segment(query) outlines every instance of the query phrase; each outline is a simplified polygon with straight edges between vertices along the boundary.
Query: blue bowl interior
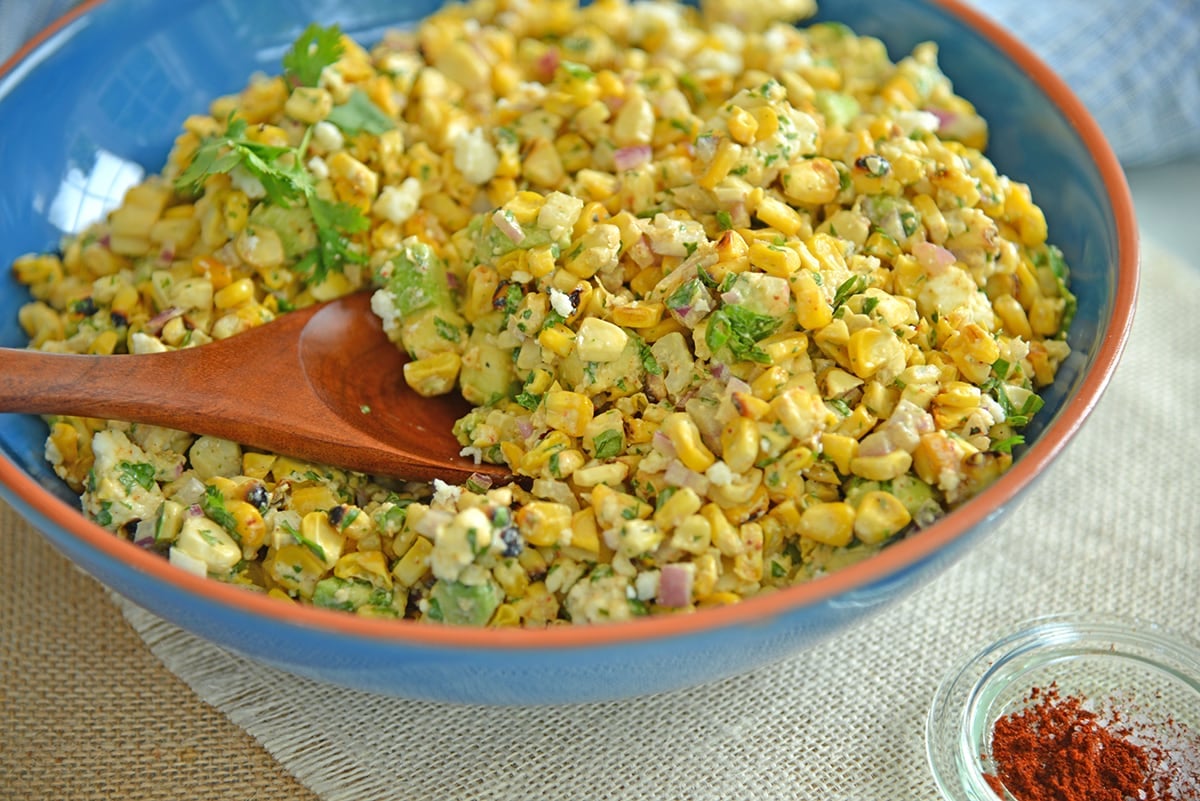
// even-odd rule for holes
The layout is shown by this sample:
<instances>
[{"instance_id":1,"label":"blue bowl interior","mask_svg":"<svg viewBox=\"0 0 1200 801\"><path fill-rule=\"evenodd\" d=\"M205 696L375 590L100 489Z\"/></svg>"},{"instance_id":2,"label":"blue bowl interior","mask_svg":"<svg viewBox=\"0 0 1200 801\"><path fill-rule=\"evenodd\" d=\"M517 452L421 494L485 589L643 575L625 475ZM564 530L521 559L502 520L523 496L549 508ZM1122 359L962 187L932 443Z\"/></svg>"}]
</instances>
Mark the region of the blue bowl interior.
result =
<instances>
[{"instance_id":1,"label":"blue bowl interior","mask_svg":"<svg viewBox=\"0 0 1200 801\"><path fill-rule=\"evenodd\" d=\"M254 71L279 72L281 55L309 21L336 22L362 42L375 41L385 29L417 21L442 5L432 0L398 3L388 0L244 0L235 4L213 0L108 0L57 31L0 80L0 172L4 177L0 208L0 346L22 346L26 340L16 321L17 309L30 298L6 267L22 253L55 249L63 236L77 232L117 203L128 185L162 165L185 116L205 109L212 98L239 90ZM1025 432L1030 442L1055 422L1090 366L1112 316L1119 253L1114 213L1102 178L1071 122L1003 52L952 14L920 0L895 0L884 7L872 0L828 0L818 19L837 20L883 40L895 60L926 39L938 42L941 62L959 93L971 100L992 125L990 155L1002 173L1031 185L1035 199L1046 212L1053 240L1062 248L1070 267L1080 307L1069 339L1077 354L1064 366L1058 382L1044 394L1046 407ZM72 507L79 501L42 461L45 425L30 416L0 414L0 451Z\"/></svg>"}]
</instances>

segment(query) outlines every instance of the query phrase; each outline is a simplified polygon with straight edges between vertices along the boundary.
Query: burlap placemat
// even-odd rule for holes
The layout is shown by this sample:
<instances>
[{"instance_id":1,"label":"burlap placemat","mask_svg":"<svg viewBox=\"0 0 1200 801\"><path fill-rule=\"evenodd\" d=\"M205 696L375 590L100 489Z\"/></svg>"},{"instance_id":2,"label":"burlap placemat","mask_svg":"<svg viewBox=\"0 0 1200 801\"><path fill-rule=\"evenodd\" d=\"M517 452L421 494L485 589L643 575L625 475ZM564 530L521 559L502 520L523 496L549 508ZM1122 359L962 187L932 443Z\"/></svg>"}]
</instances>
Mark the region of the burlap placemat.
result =
<instances>
[{"instance_id":1,"label":"burlap placemat","mask_svg":"<svg viewBox=\"0 0 1200 801\"><path fill-rule=\"evenodd\" d=\"M950 667L1000 632L1031 616L1079 609L1138 615L1200 637L1200 528L1192 506L1200 431L1194 422L1194 399L1200 396L1200 317L1192 307L1200 294L1200 271L1147 244L1141 303L1128 353L1113 384L1083 432L1010 520L934 583L842 637L771 668L691 690L619 703L530 709L456 707L369 696L297 679L219 651L126 602L119 602L133 631L98 589L40 543L6 508L0 521L0 628L4 634L0 769L11 798L312 798L287 773L328 801L390 799L931 799L937 796L924 758L923 723L935 686Z\"/></svg>"}]
</instances>

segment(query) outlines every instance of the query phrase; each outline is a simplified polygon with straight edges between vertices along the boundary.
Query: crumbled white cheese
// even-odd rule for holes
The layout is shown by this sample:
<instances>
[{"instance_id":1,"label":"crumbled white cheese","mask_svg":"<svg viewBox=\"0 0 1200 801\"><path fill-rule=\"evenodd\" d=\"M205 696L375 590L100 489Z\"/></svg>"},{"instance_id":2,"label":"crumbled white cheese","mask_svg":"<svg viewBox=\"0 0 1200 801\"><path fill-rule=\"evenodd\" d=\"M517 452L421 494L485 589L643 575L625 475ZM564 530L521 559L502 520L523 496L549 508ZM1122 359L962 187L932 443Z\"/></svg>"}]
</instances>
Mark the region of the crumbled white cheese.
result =
<instances>
[{"instance_id":1,"label":"crumbled white cheese","mask_svg":"<svg viewBox=\"0 0 1200 801\"><path fill-rule=\"evenodd\" d=\"M454 143L454 164L466 180L477 185L485 184L495 176L499 163L499 157L494 147L488 140L482 128L477 127L468 131L464 131L457 136Z\"/></svg>"},{"instance_id":2,"label":"crumbled white cheese","mask_svg":"<svg viewBox=\"0 0 1200 801\"><path fill-rule=\"evenodd\" d=\"M719 460L713 463L705 472L706 477L713 486L727 486L731 484L734 477L732 471L725 462Z\"/></svg>"},{"instance_id":3,"label":"crumbled white cheese","mask_svg":"<svg viewBox=\"0 0 1200 801\"><path fill-rule=\"evenodd\" d=\"M439 479L434 479L433 484L434 492L431 504L455 507L463 491L462 487L451 485Z\"/></svg>"},{"instance_id":4,"label":"crumbled white cheese","mask_svg":"<svg viewBox=\"0 0 1200 801\"><path fill-rule=\"evenodd\" d=\"M329 178L330 172L327 164L322 157L314 155L307 163L307 168L317 180L323 180Z\"/></svg>"},{"instance_id":5,"label":"crumbled white cheese","mask_svg":"<svg viewBox=\"0 0 1200 801\"><path fill-rule=\"evenodd\" d=\"M322 149L328 152L340 150L344 147L345 141L341 130L334 124L325 119L316 123L313 127L313 143Z\"/></svg>"},{"instance_id":6,"label":"crumbled white cheese","mask_svg":"<svg viewBox=\"0 0 1200 801\"><path fill-rule=\"evenodd\" d=\"M650 601L654 599L658 592L660 577L660 572L656 570L652 570L639 573L635 580L634 587L637 599L643 601Z\"/></svg>"},{"instance_id":7,"label":"crumbled white cheese","mask_svg":"<svg viewBox=\"0 0 1200 801\"><path fill-rule=\"evenodd\" d=\"M550 291L550 302L554 311L565 318L570 317L575 311L574 305L570 297L565 293L551 286Z\"/></svg>"},{"instance_id":8,"label":"crumbled white cheese","mask_svg":"<svg viewBox=\"0 0 1200 801\"><path fill-rule=\"evenodd\" d=\"M252 174L240 165L231 169L229 173L232 186L241 191L251 200L266 198L266 190L260 179Z\"/></svg>"},{"instance_id":9,"label":"crumbled white cheese","mask_svg":"<svg viewBox=\"0 0 1200 801\"><path fill-rule=\"evenodd\" d=\"M420 182L416 178L408 177L398 186L385 186L374 203L373 210L376 215L384 218L397 225L406 221L414 214L419 206L422 190Z\"/></svg>"}]
</instances>

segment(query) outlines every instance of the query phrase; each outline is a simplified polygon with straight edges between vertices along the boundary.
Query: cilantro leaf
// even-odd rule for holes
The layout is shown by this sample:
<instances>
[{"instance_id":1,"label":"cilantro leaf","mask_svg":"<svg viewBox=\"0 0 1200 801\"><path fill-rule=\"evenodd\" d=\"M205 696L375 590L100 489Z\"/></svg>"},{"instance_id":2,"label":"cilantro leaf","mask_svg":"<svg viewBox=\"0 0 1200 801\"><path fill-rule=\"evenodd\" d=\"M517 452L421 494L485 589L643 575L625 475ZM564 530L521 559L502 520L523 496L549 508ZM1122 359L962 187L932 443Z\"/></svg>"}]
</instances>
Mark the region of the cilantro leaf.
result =
<instances>
[{"instance_id":1,"label":"cilantro leaf","mask_svg":"<svg viewBox=\"0 0 1200 801\"><path fill-rule=\"evenodd\" d=\"M868 287L867 280L864 276L856 274L847 279L840 284L836 290L832 305L835 310L842 305L851 297L864 291Z\"/></svg>"},{"instance_id":2,"label":"cilantro leaf","mask_svg":"<svg viewBox=\"0 0 1200 801\"><path fill-rule=\"evenodd\" d=\"M240 537L237 532L237 520L226 508L224 497L219 489L211 485L205 488L205 493L201 500L201 507L205 515L232 535L235 539L240 541Z\"/></svg>"},{"instance_id":3,"label":"cilantro leaf","mask_svg":"<svg viewBox=\"0 0 1200 801\"><path fill-rule=\"evenodd\" d=\"M377 136L395 128L395 123L363 90L355 88L351 93L346 103L334 107L325 118L344 132L353 135L364 131Z\"/></svg>"},{"instance_id":4,"label":"cilantro leaf","mask_svg":"<svg viewBox=\"0 0 1200 801\"><path fill-rule=\"evenodd\" d=\"M705 335L705 341L711 351L715 352L726 346L736 359L753 361L764 364L770 363L770 356L756 344L772 334L781 325L781 320L770 315L758 313L737 305L725 305L711 316Z\"/></svg>"},{"instance_id":5,"label":"cilantro leaf","mask_svg":"<svg viewBox=\"0 0 1200 801\"><path fill-rule=\"evenodd\" d=\"M313 23L309 25L282 59L286 77L295 85L304 86L316 86L324 68L336 62L344 51L341 28L336 24L326 28Z\"/></svg>"},{"instance_id":6,"label":"cilantro leaf","mask_svg":"<svg viewBox=\"0 0 1200 801\"><path fill-rule=\"evenodd\" d=\"M240 166L261 183L270 201L279 206L288 207L313 189L312 176L299 163L299 158L288 161L281 158L286 154L295 152L292 148L258 142L246 138L247 121L240 118L230 118L223 134L207 138L201 143L189 165L176 179L176 187L181 190L196 190L209 175L227 173Z\"/></svg>"},{"instance_id":7,"label":"cilantro leaf","mask_svg":"<svg viewBox=\"0 0 1200 801\"><path fill-rule=\"evenodd\" d=\"M154 487L155 469L152 464L141 462L130 462L122 459L118 464L118 481L125 489L127 493L131 493L136 485L148 490Z\"/></svg>"},{"instance_id":8,"label":"cilantro leaf","mask_svg":"<svg viewBox=\"0 0 1200 801\"><path fill-rule=\"evenodd\" d=\"M303 257L295 268L298 273L305 275L311 283L320 283L332 271L341 271L346 263L365 263L367 257L359 251L352 248L350 242L342 235L359 233L367 229L370 223L359 209L346 203L328 201L313 194L308 196L308 204L317 228L318 246Z\"/></svg>"},{"instance_id":9,"label":"cilantro leaf","mask_svg":"<svg viewBox=\"0 0 1200 801\"><path fill-rule=\"evenodd\" d=\"M619 455L623 446L623 433L614 429L602 431L596 434L593 440L594 446L594 456L598 459L610 458Z\"/></svg>"}]
</instances>

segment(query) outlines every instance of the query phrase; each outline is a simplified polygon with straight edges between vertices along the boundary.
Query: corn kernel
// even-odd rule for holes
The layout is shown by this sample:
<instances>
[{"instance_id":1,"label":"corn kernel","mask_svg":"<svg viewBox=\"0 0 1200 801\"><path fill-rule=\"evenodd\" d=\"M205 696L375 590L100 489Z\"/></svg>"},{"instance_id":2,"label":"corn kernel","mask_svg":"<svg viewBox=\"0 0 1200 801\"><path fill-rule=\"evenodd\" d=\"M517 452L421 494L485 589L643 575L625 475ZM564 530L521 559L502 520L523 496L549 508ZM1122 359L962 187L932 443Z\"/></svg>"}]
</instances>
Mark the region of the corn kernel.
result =
<instances>
[{"instance_id":1,"label":"corn kernel","mask_svg":"<svg viewBox=\"0 0 1200 801\"><path fill-rule=\"evenodd\" d=\"M824 544L836 547L848 545L852 541L855 516L855 509L845 502L820 502L807 507L800 515L798 530L800 535Z\"/></svg>"}]
</instances>

